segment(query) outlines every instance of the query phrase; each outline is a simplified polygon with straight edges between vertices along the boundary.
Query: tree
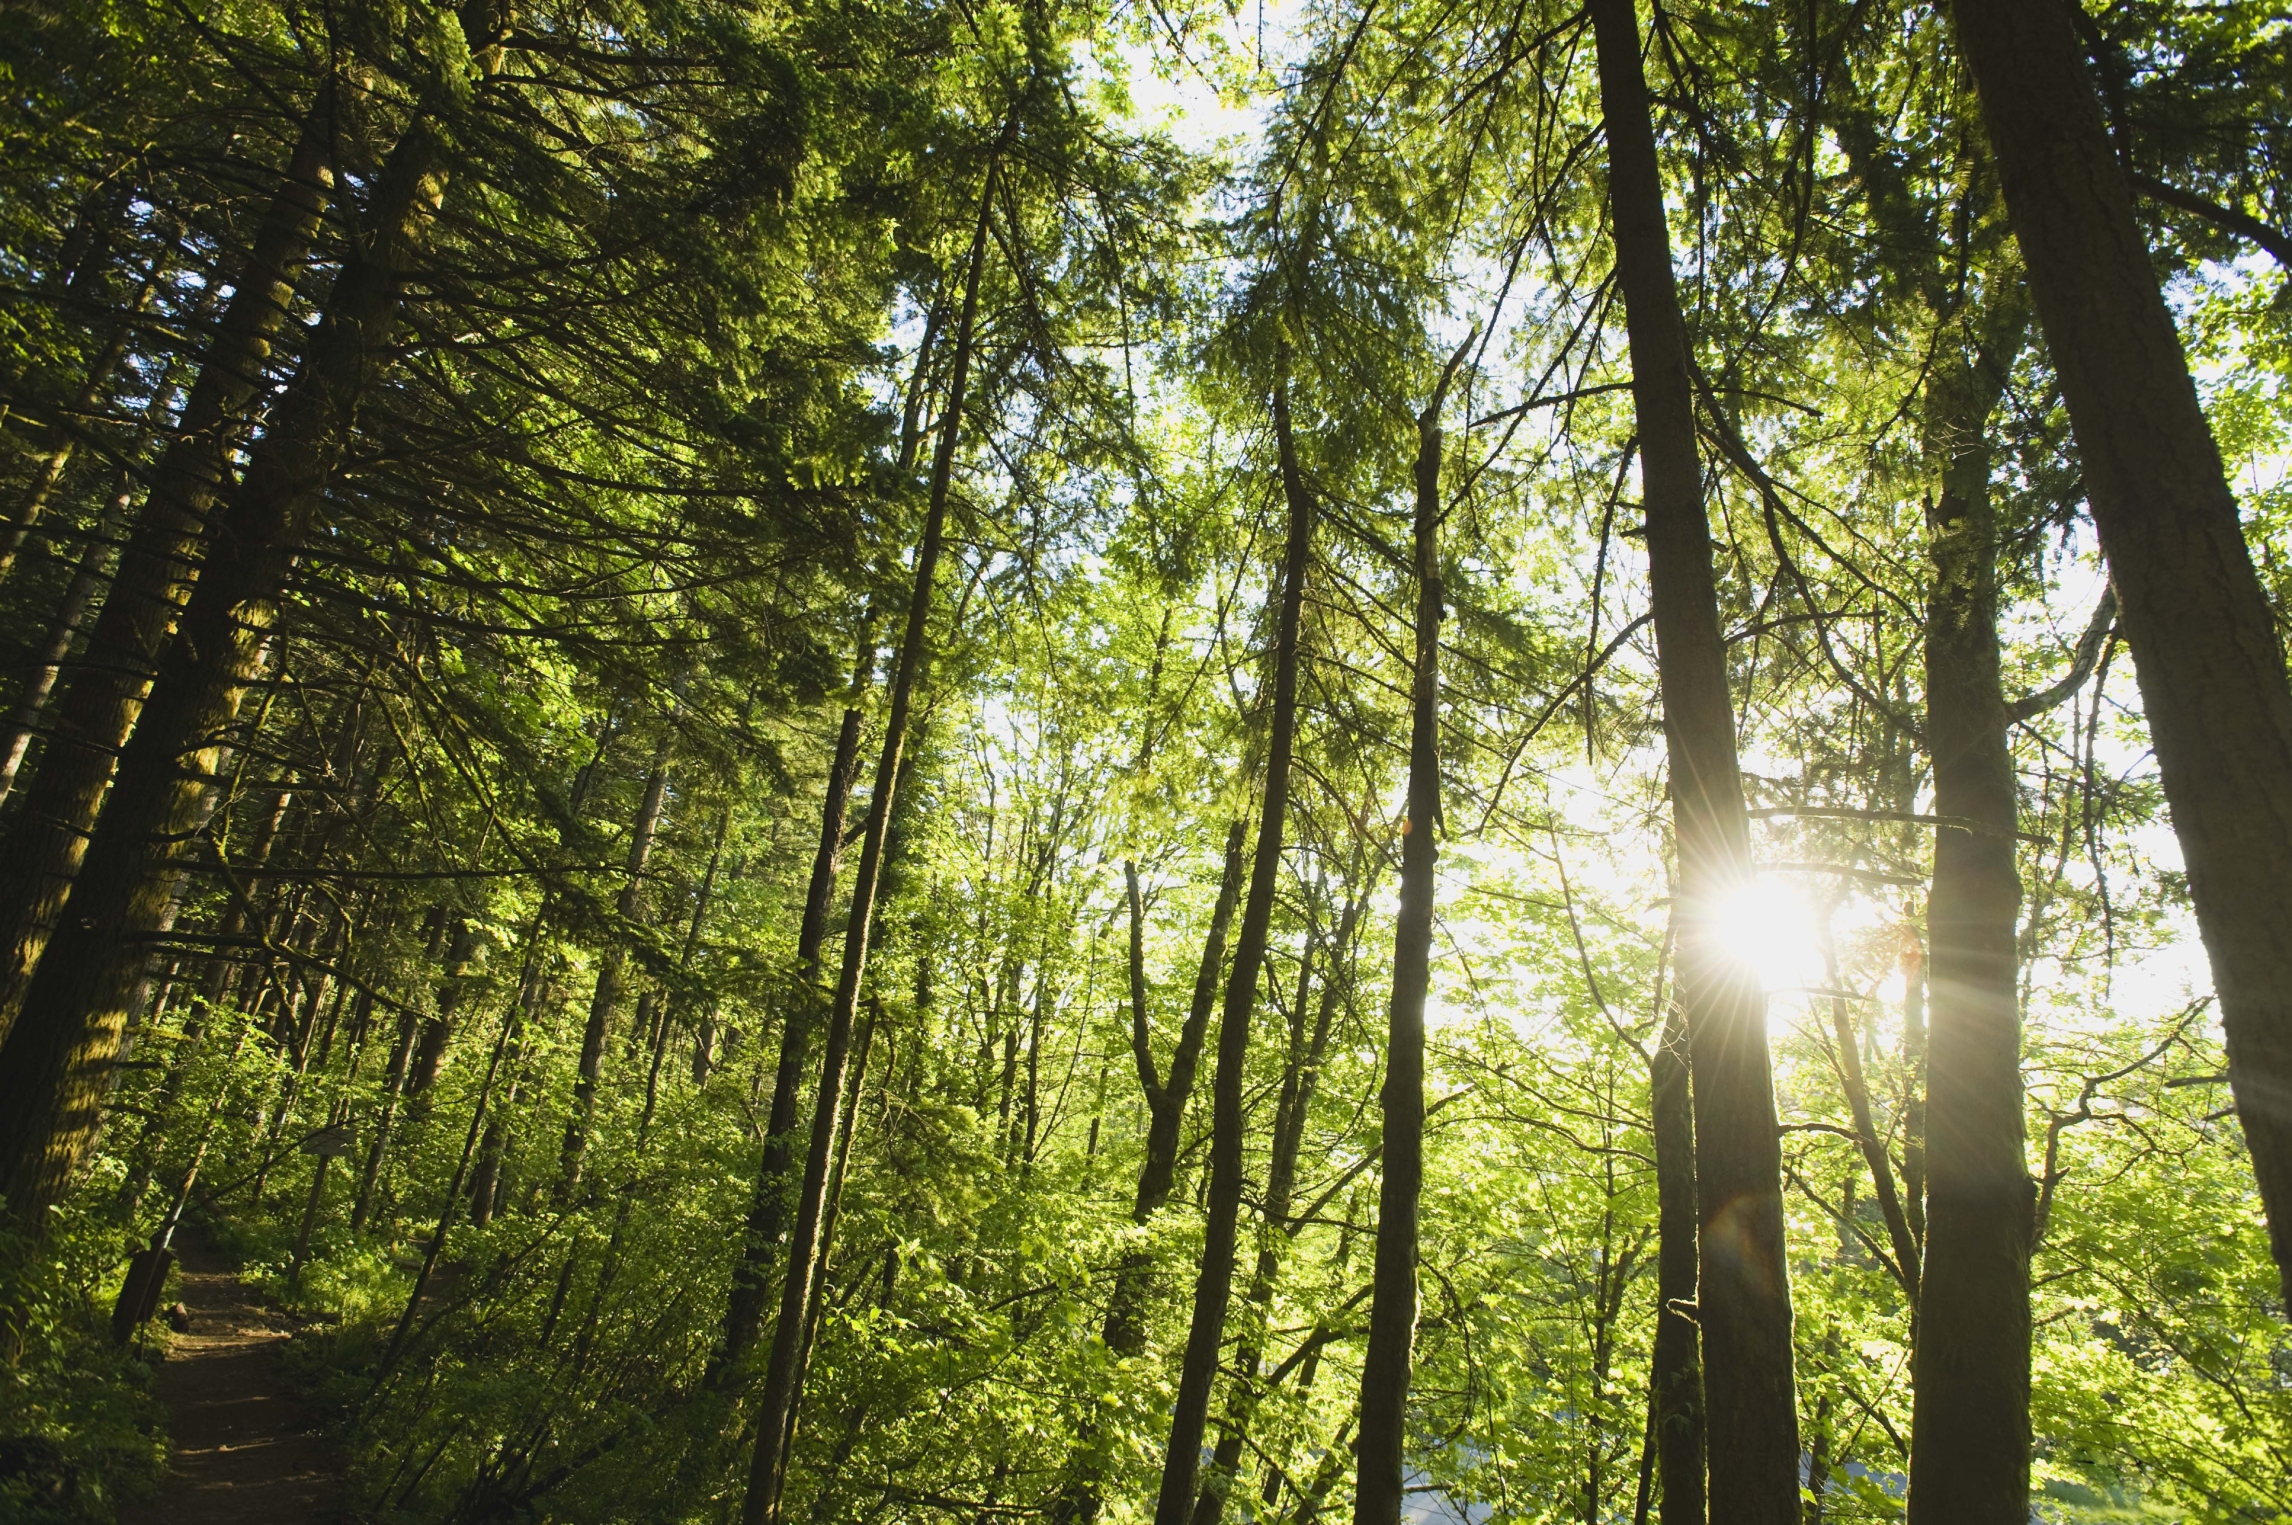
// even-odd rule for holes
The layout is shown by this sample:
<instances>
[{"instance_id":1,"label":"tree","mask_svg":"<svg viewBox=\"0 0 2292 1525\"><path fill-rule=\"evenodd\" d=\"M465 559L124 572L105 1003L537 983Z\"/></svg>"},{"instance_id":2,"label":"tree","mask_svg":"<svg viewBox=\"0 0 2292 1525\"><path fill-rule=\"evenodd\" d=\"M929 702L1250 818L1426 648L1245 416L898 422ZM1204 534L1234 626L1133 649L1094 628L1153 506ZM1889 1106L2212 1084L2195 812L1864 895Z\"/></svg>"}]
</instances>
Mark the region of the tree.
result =
<instances>
[{"instance_id":1,"label":"tree","mask_svg":"<svg viewBox=\"0 0 2292 1525\"><path fill-rule=\"evenodd\" d=\"M1954 11L1958 40L1978 92L2011 223L2028 270L2031 298L2061 380L2134 660L2229 1033L2231 1077L2288 1299L2292 1299L2292 1125L2268 1099L2292 1085L2292 1016L2285 1012L2277 865L2285 861L2292 776L2292 688L2215 443L2164 300L2066 10L2035 3Z\"/></svg>"},{"instance_id":2,"label":"tree","mask_svg":"<svg viewBox=\"0 0 2292 1525\"><path fill-rule=\"evenodd\" d=\"M1592 8L1609 157L1618 275L1626 306L1646 517L1649 568L1678 858L1677 978L1693 1066L1700 1264L1699 1293L1711 1514L1720 1521L1791 1521L1798 1507L1798 1441L1776 1121L1760 977L1724 944L1726 904L1751 878L1748 826L1736 762L1734 725L1716 608L1686 336L1676 296L1660 173L1641 69L1637 22L1630 0L1601 0Z\"/></svg>"}]
</instances>

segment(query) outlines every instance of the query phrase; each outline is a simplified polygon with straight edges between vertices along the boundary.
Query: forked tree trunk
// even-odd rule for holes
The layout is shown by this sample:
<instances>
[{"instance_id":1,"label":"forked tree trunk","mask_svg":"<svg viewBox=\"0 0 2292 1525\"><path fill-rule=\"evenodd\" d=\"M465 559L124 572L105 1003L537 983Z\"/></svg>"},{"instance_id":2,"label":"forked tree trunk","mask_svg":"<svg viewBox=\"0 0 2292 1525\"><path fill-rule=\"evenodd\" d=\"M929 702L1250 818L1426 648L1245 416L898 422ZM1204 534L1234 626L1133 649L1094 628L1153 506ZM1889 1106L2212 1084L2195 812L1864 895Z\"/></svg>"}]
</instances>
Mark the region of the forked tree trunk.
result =
<instances>
[{"instance_id":1,"label":"forked tree trunk","mask_svg":"<svg viewBox=\"0 0 2292 1525\"><path fill-rule=\"evenodd\" d=\"M1231 924L1241 894L1246 857L1247 821L1235 820L1228 828L1218 893L1206 933L1191 1002L1165 1072L1158 1080L1143 1021L1143 942L1142 909L1133 900L1133 1044L1142 1090L1148 1103L1149 1123L1131 1213L1133 1223L1142 1227L1167 1204L1174 1188L1185 1112L1194 1089L1209 1018L1215 1008ZM1124 1257L1102 1330L1106 1343L1117 1355L1134 1356L1143 1350L1151 1258L1141 1250Z\"/></svg>"},{"instance_id":2,"label":"forked tree trunk","mask_svg":"<svg viewBox=\"0 0 2292 1525\"><path fill-rule=\"evenodd\" d=\"M1418 421L1419 450L1415 466L1414 567L1417 590L1409 772L1382 1105L1382 1158L1372 1311L1362 1374L1355 1525L1398 1525L1404 1502L1404 1446L1417 1305L1418 1216L1423 1180L1425 1006L1429 990L1437 846L1434 832L1440 819L1439 648L1443 601L1439 546L1442 432L1439 419L1448 384L1466 350L1460 348Z\"/></svg>"},{"instance_id":3,"label":"forked tree trunk","mask_svg":"<svg viewBox=\"0 0 2292 1525\"><path fill-rule=\"evenodd\" d=\"M1230 926L1241 892L1246 859L1247 821L1232 822L1224 846L1222 871L1189 1008L1165 1071L1159 1071L1152 1052L1144 968L1144 911L1134 863L1124 863L1130 924L1128 956L1133 1058L1150 1119L1130 1214L1134 1225L1143 1227L1167 1204L1174 1187L1184 1116L1195 1086L1199 1058L1210 1015L1215 1008ZM1154 1257L1144 1246L1126 1251L1117 1268L1102 1329L1104 1345L1117 1357L1134 1358L1145 1349ZM1055 1525L1091 1525L1102 1511L1103 1430L1093 1423L1077 1441L1068 1483L1050 1513Z\"/></svg>"},{"instance_id":4,"label":"forked tree trunk","mask_svg":"<svg viewBox=\"0 0 2292 1525\"><path fill-rule=\"evenodd\" d=\"M779 1525L788 1440L793 1427L806 1312L815 1275L828 1179L849 1055L909 715L928 656L930 608L943 536L974 339L976 312L1002 144L998 144L987 165L968 259L942 428L934 454L925 522L920 539L906 623L887 707L883 740L863 832L837 986L829 1010L803 1180L782 1278L780 1306L756 1417L757 1441L743 1506L743 1525Z\"/></svg>"},{"instance_id":5,"label":"forked tree trunk","mask_svg":"<svg viewBox=\"0 0 2292 1525\"><path fill-rule=\"evenodd\" d=\"M1285 355L1273 396L1273 420L1288 520L1273 657L1274 686L1258 839L1232 967L1226 987L1212 1088L1213 1115L1204 1244L1156 1508L1156 1525L1187 1525L1195 1502L1201 1450L1235 1268L1238 1217L1244 1180L1244 1093L1248 1039L1278 886L1296 719L1302 601L1310 557L1314 501L1298 467L1290 418Z\"/></svg>"},{"instance_id":6,"label":"forked tree trunk","mask_svg":"<svg viewBox=\"0 0 2292 1525\"><path fill-rule=\"evenodd\" d=\"M89 634L85 655L55 700L49 738L16 822L0 846L0 1041L8 1036L86 850L122 745L136 723L151 670L192 570L193 549L228 479L228 454L263 386L273 342L290 315L294 275L309 249L331 189L330 152L334 127L331 93L323 93L305 116L300 138L280 179L169 445L153 469L145 504L128 533L112 583Z\"/></svg>"},{"instance_id":7,"label":"forked tree trunk","mask_svg":"<svg viewBox=\"0 0 2292 1525\"><path fill-rule=\"evenodd\" d=\"M2241 532L2237 507L2158 280L2063 0L1986 0L1953 6L1957 38L1976 85L2032 297L2071 418L2092 513L2113 579L2226 1030L2229 1078L2255 1168L2281 1284L2292 1301L2292 951L2292 691L2270 609ZM1943 1141L1938 1118L1930 1132L1936 1157Z\"/></svg>"},{"instance_id":8,"label":"forked tree trunk","mask_svg":"<svg viewBox=\"0 0 2292 1525\"><path fill-rule=\"evenodd\" d=\"M1721 1525L1795 1525L1799 1515L1799 1454L1777 1126L1762 993L1756 971L1721 942L1719 914L1728 897L1752 881L1753 871L1716 593L1684 329L1672 266L1662 183L1642 66L1634 0L1592 0L1619 281L1625 303L1642 469L1648 566L1678 857L1677 981L1690 1041L1696 1147L1709 1509Z\"/></svg>"},{"instance_id":9,"label":"forked tree trunk","mask_svg":"<svg viewBox=\"0 0 2292 1525\"><path fill-rule=\"evenodd\" d=\"M1942 358L1928 384L1928 447L1942 474L1929 522L1933 575L1926 625L1927 734L1938 816L1974 824L1936 830L1928 925L1926 1233L1914 1348L1910 1518L1914 1525L2022 1525L2029 1517L2029 1267L2035 1190L2027 1165L2018 996L2018 809L1997 638L1999 528L1989 492L1991 461L1987 429L2021 325L2015 314L2012 343L1994 342L1988 364L1965 356Z\"/></svg>"}]
</instances>

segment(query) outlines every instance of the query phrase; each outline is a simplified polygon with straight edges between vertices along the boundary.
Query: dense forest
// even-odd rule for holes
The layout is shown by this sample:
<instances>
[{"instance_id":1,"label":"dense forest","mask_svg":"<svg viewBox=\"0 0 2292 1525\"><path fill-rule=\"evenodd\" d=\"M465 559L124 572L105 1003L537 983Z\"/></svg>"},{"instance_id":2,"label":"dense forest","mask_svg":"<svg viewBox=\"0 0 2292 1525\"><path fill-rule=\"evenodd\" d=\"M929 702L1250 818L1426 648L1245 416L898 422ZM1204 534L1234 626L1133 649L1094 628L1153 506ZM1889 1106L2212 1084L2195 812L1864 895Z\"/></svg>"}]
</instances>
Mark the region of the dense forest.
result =
<instances>
[{"instance_id":1,"label":"dense forest","mask_svg":"<svg viewBox=\"0 0 2292 1525\"><path fill-rule=\"evenodd\" d=\"M410 1521L1767 1525L2292 1520L2292 20L2256 0L1959 0L1954 6L1673 0L1151 0L75 0L5 7L0 77L0 1519L164 1519L190 1253L292 1322L275 1366L336 1459L325 1519Z\"/></svg>"}]
</instances>

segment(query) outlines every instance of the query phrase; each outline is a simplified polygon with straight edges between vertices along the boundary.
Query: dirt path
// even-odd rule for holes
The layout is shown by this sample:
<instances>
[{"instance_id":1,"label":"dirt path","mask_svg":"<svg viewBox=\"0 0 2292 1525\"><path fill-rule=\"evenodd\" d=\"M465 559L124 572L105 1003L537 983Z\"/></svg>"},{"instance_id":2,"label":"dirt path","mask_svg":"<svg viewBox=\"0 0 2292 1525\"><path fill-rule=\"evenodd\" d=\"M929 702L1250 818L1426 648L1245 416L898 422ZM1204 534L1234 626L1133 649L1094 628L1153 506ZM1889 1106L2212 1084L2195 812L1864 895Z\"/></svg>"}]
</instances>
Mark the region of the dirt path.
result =
<instances>
[{"instance_id":1,"label":"dirt path","mask_svg":"<svg viewBox=\"0 0 2292 1525\"><path fill-rule=\"evenodd\" d=\"M248 1291L219 1256L196 1242L178 1241L182 1260L181 1299L191 1315L189 1332L175 1335L169 1357L157 1367L157 1389L170 1415L174 1451L161 1493L153 1503L121 1512L120 1525L331 1525L339 1518L340 1460L314 1431L309 1413L289 1392L276 1366L281 1347L291 1332L287 1321Z\"/></svg>"}]
</instances>

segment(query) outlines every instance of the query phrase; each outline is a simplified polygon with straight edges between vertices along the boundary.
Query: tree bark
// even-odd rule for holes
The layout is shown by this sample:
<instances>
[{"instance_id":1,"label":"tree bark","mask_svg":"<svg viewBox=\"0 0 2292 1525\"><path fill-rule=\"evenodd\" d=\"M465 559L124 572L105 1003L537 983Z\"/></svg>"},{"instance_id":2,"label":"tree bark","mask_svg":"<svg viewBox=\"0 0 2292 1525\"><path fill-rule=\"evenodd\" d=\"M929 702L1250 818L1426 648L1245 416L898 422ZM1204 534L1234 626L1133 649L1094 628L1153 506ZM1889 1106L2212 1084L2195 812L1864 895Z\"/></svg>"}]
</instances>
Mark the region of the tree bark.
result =
<instances>
[{"instance_id":1,"label":"tree bark","mask_svg":"<svg viewBox=\"0 0 2292 1525\"><path fill-rule=\"evenodd\" d=\"M849 799L857 768L863 715L857 704L876 658L872 635L863 630L853 676L853 702L843 713L825 791L820 834L799 926L796 988L786 1006L763 1152L752 1190L739 1259L736 1263L714 1377L745 1354L760 1335L769 1289L769 1270L787 1223L788 1174L793 1161L796 1119L816 1015L820 966L843 841Z\"/></svg>"},{"instance_id":2,"label":"tree bark","mask_svg":"<svg viewBox=\"0 0 2292 1525\"><path fill-rule=\"evenodd\" d=\"M331 189L332 96L325 91L305 116L301 134L256 235L170 443L154 469L144 505L128 535L109 592L91 629L85 655L56 700L50 738L27 790L23 807L0 849L0 1040L6 1040L79 868L123 743L137 721L154 662L191 576L193 547L228 479L228 455L264 382L273 342L289 318L295 272L310 248Z\"/></svg>"},{"instance_id":3,"label":"tree bark","mask_svg":"<svg viewBox=\"0 0 2292 1525\"><path fill-rule=\"evenodd\" d=\"M816 1344L827 1293L827 1271L835 1246L835 1232L867 1069L882 1011L873 1005L861 1030L841 1106L837 1142L831 1164L820 1236L821 1273L815 1276L804 1318L802 1341L798 1355L794 1391L795 1401L790 1404L784 1447L794 1445L804 1383Z\"/></svg>"},{"instance_id":4,"label":"tree bark","mask_svg":"<svg viewBox=\"0 0 2292 1525\"><path fill-rule=\"evenodd\" d=\"M1370 1328L1362 1375L1354 1525L1399 1525L1404 1499L1406 1416L1417 1305L1418 1216L1423 1180L1425 1006L1429 990L1437 846L1434 832L1440 819L1439 648L1443 595L1438 542L1440 522L1441 409L1461 348L1418 421L1414 547L1417 590L1410 754L1382 1105L1382 1161Z\"/></svg>"},{"instance_id":5,"label":"tree bark","mask_svg":"<svg viewBox=\"0 0 2292 1525\"><path fill-rule=\"evenodd\" d=\"M422 1023L405 1091L415 1100L416 1120L426 1117L429 1094L438 1081L455 1028L467 967L475 952L475 936L464 918L457 916L448 918L443 969L431 1015Z\"/></svg>"},{"instance_id":6,"label":"tree bark","mask_svg":"<svg viewBox=\"0 0 2292 1525\"><path fill-rule=\"evenodd\" d=\"M875 901L910 710L928 657L930 607L940 555L974 340L979 285L983 269L1002 146L999 142L987 163L968 261L948 385L945 419L934 453L925 522L919 544L906 625L888 701L884 735L863 832L837 986L830 1006L802 1185L782 1279L781 1303L757 1414L757 1442L743 1507L743 1525L780 1525L788 1440L793 1425L805 1314L818 1264L821 1223L852 1033L868 953Z\"/></svg>"},{"instance_id":7,"label":"tree bark","mask_svg":"<svg viewBox=\"0 0 2292 1525\"><path fill-rule=\"evenodd\" d=\"M670 743L665 734L656 748L632 829L623 885L615 903L616 922L600 961L584 1032L570 1114L560 1156L557 1193L560 1203L570 1203L579 1189L610 1020L621 993L627 931L637 917L644 876L665 799Z\"/></svg>"},{"instance_id":8,"label":"tree bark","mask_svg":"<svg viewBox=\"0 0 2292 1525\"><path fill-rule=\"evenodd\" d=\"M1661 1525L1703 1525L1705 1518L1705 1439L1702 1373L1695 1310L1697 1299L1697 1207L1689 1041L1683 1009L1677 1001L1667 1004L1657 1046L1651 1057L1651 1107L1658 1196L1657 1322L1651 1355L1650 1402L1657 1479L1661 1482Z\"/></svg>"},{"instance_id":9,"label":"tree bark","mask_svg":"<svg viewBox=\"0 0 2292 1525\"><path fill-rule=\"evenodd\" d=\"M1156 1509L1156 1525L1186 1525L1193 1508L1202 1442L1232 1288L1244 1167L1244 1091L1249 1032L1278 886L1295 734L1302 602L1310 558L1314 502L1298 465L1290 417L1285 354L1271 404L1288 521L1273 658L1274 691L1259 830L1248 891L1225 995L1212 1089L1213 1116L1204 1244Z\"/></svg>"},{"instance_id":10,"label":"tree bark","mask_svg":"<svg viewBox=\"0 0 2292 1525\"><path fill-rule=\"evenodd\" d=\"M216 735L230 725L269 638L279 592L320 501L340 468L363 396L387 356L406 275L444 192L444 142L426 121L408 130L380 175L367 237L338 274L325 317L226 511L208 537L204 568L124 751L50 947L28 982L18 1020L0 1051L0 1186L15 1213L38 1225L93 1146L128 1004L143 964L141 940L173 901L181 871L167 862L191 835L209 794Z\"/></svg>"},{"instance_id":11,"label":"tree bark","mask_svg":"<svg viewBox=\"0 0 2292 1525\"><path fill-rule=\"evenodd\" d=\"M1703 1335L1710 1511L1724 1525L1795 1525L1799 1511L1799 1453L1777 1125L1759 976L1721 941L1719 914L1728 897L1754 878L1720 625L1688 363L1633 0L1592 0L1619 281L1625 302L1641 460L1648 562L1679 866L1677 983L1690 1040L1701 1256L1699 1319Z\"/></svg>"},{"instance_id":12,"label":"tree bark","mask_svg":"<svg viewBox=\"0 0 2292 1525\"><path fill-rule=\"evenodd\" d=\"M2226 1030L2230 1082L2255 1168L2281 1284L2292 1300L2292 955L2292 696L2269 608L2240 529L2238 506L2190 374L2066 7L2057 0L2000 0L1953 6L1957 38L1979 95L2030 292L2068 408L2094 520L2112 575Z\"/></svg>"},{"instance_id":13,"label":"tree bark","mask_svg":"<svg viewBox=\"0 0 2292 1525\"><path fill-rule=\"evenodd\" d=\"M1926 430L1942 481L1928 518L1933 574L1925 632L1927 739L1933 763L1935 813L1982 829L1937 828L1927 922L1931 984L1927 1039L1926 1266L1917 1290L1910 1512L1911 1525L2021 1525L2029 1516L2029 1267L2035 1191L2027 1165L2018 996L2018 804L1997 638L2000 527L1989 493L1988 419L2002 392L2001 358L2019 346L2019 312L2009 315L2012 342L1987 343L1988 355L1943 357L1928 384Z\"/></svg>"}]
</instances>

